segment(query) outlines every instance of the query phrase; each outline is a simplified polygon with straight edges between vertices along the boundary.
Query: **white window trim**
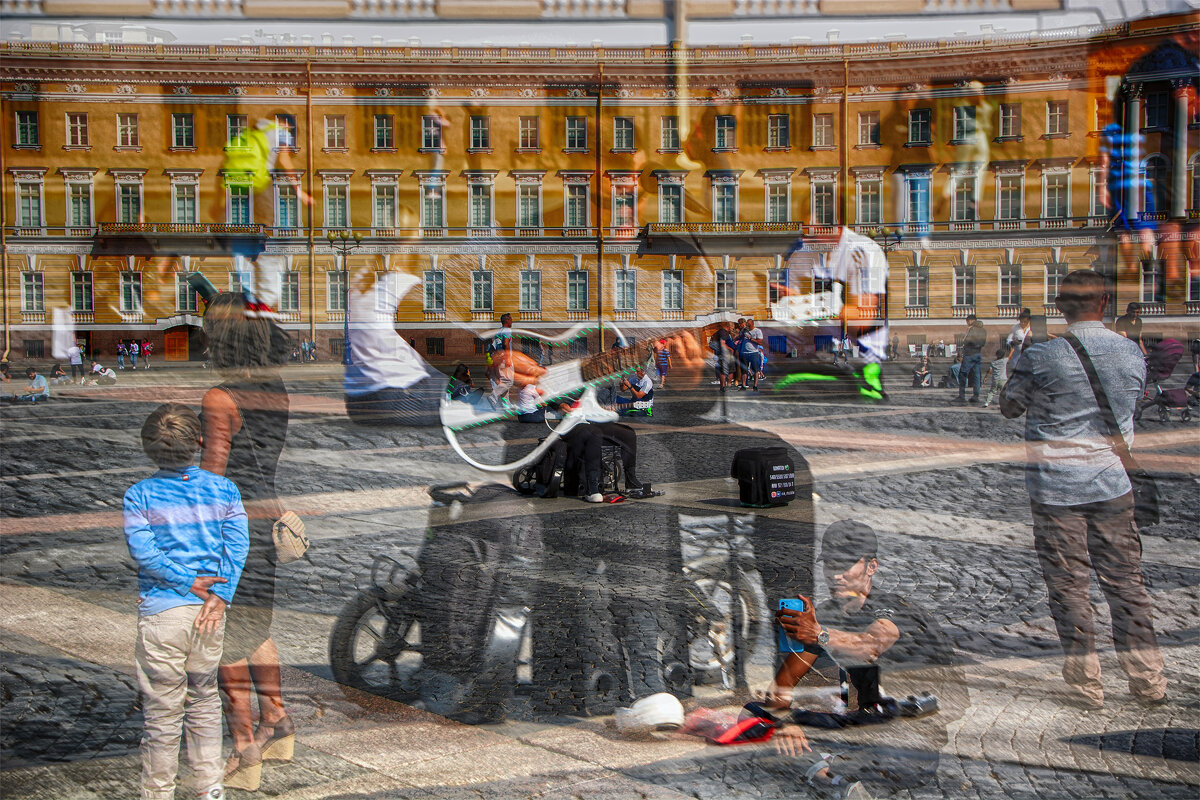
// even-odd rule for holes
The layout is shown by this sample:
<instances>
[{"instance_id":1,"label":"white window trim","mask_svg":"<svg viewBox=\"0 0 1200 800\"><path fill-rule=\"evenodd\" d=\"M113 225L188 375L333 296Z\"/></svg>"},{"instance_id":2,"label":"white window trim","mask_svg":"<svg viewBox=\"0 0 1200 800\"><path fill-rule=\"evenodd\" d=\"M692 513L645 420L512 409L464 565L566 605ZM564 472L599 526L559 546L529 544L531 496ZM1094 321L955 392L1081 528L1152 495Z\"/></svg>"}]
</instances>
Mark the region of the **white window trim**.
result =
<instances>
[{"instance_id":1,"label":"white window trim","mask_svg":"<svg viewBox=\"0 0 1200 800\"><path fill-rule=\"evenodd\" d=\"M869 175L855 175L855 219L857 224L876 225L882 225L884 212L883 180L881 174L873 174ZM865 220L863 212L863 188L868 184L878 185L879 209L879 220Z\"/></svg>"},{"instance_id":2,"label":"white window trim","mask_svg":"<svg viewBox=\"0 0 1200 800\"><path fill-rule=\"evenodd\" d=\"M634 117L630 116L614 116L613 119L612 149L616 151L630 151L636 149L636 123ZM629 122L629 143L623 144L618 142L618 122Z\"/></svg>"},{"instance_id":3,"label":"white window trim","mask_svg":"<svg viewBox=\"0 0 1200 800\"><path fill-rule=\"evenodd\" d=\"M121 195L121 186L137 186L139 207L138 208L138 219L136 224L142 224L145 220L144 184L140 176L135 180L131 177L117 175L114 181L114 193L115 209L118 216L120 215Z\"/></svg>"},{"instance_id":4,"label":"white window trim","mask_svg":"<svg viewBox=\"0 0 1200 800\"><path fill-rule=\"evenodd\" d=\"M622 255L622 265L618 268L617 272L632 274L632 303L627 306L618 306L618 302L622 295L620 289L622 276L614 273L613 290L613 310L624 312L635 312L637 308L637 297L638 293L637 280L637 270L630 265L628 255Z\"/></svg>"},{"instance_id":5,"label":"white window trim","mask_svg":"<svg viewBox=\"0 0 1200 800\"><path fill-rule=\"evenodd\" d=\"M712 222L724 224L736 224L740 219L740 184L736 181L724 181L713 179L710 186L710 202L712 210ZM718 211L717 196L718 189L724 186L732 186L733 204L733 217L732 221L724 220L718 222L717 215Z\"/></svg>"},{"instance_id":6,"label":"white window trim","mask_svg":"<svg viewBox=\"0 0 1200 800\"><path fill-rule=\"evenodd\" d=\"M325 230L340 230L352 228L353 224L352 193L349 186L351 171L339 171L335 173L322 174L322 225ZM330 224L330 188L340 187L345 190L345 224Z\"/></svg>"},{"instance_id":7,"label":"white window trim","mask_svg":"<svg viewBox=\"0 0 1200 800\"><path fill-rule=\"evenodd\" d=\"M1069 272L1069 268L1067 264L1062 262L1050 262L1045 265L1043 276L1043 289L1044 303L1049 306L1055 302L1056 296L1051 296L1049 290L1049 279L1052 268L1063 268L1063 279Z\"/></svg>"},{"instance_id":8,"label":"white window trim","mask_svg":"<svg viewBox=\"0 0 1200 800\"><path fill-rule=\"evenodd\" d=\"M444 171L436 171L428 172L418 171L413 173L418 181L419 190L418 199L418 217L419 225L422 229L439 230L444 230L446 226L446 177L448 173ZM440 205L442 218L435 223L430 223L426 218L425 195L426 189L432 185L439 189L441 196L441 201Z\"/></svg>"},{"instance_id":9,"label":"white window trim","mask_svg":"<svg viewBox=\"0 0 1200 800\"><path fill-rule=\"evenodd\" d=\"M88 112L76 111L66 111L64 114L64 122L65 124L64 135L65 146L69 148L91 148L90 114ZM77 143L71 141L73 130L71 120L71 116L82 115L84 122L82 129L85 141Z\"/></svg>"},{"instance_id":10,"label":"white window trim","mask_svg":"<svg viewBox=\"0 0 1200 800\"><path fill-rule=\"evenodd\" d=\"M812 175L810 179L810 224L817 225L839 225L837 204L838 190L836 176L822 174L820 175ZM818 186L832 185L833 220L827 223L816 221L816 208L815 199Z\"/></svg>"},{"instance_id":11,"label":"white window trim","mask_svg":"<svg viewBox=\"0 0 1200 800\"><path fill-rule=\"evenodd\" d=\"M497 228L495 194L495 183L490 175L485 182L482 175L468 176L467 211L467 225L470 230L475 231L486 230L493 231ZM476 186L487 186L489 220L483 224L477 224L472 221L473 210L472 205Z\"/></svg>"},{"instance_id":12,"label":"white window trim","mask_svg":"<svg viewBox=\"0 0 1200 800\"><path fill-rule=\"evenodd\" d=\"M422 278L422 297L423 311L436 312L444 312L446 307L446 279L445 270L437 268L431 268L423 271ZM428 288L431 276L438 276L438 282L441 287L440 297L442 302L437 306L432 306L428 304L429 296Z\"/></svg>"},{"instance_id":13,"label":"white window trim","mask_svg":"<svg viewBox=\"0 0 1200 800\"><path fill-rule=\"evenodd\" d=\"M287 268L279 274L280 298L280 311L288 313L298 313L301 306L302 283L299 276L299 272L290 268L290 263ZM296 290L296 304L293 308L287 303L288 293L285 288L289 280L291 280L290 276L295 276Z\"/></svg>"},{"instance_id":14,"label":"white window trim","mask_svg":"<svg viewBox=\"0 0 1200 800\"><path fill-rule=\"evenodd\" d=\"M573 152L584 152L590 149L588 139L588 117L581 115L567 115L564 119L564 149ZM583 120L583 146L572 145L570 139L570 128L572 120Z\"/></svg>"},{"instance_id":15,"label":"white window trim","mask_svg":"<svg viewBox=\"0 0 1200 800\"><path fill-rule=\"evenodd\" d=\"M95 279L94 270L76 269L70 270L69 307L71 310L75 310L76 290L76 283L75 276L85 274L89 276L89 298L91 302L87 304L87 308L78 309L78 313L94 313L95 307Z\"/></svg>"},{"instance_id":16,"label":"white window trim","mask_svg":"<svg viewBox=\"0 0 1200 800\"><path fill-rule=\"evenodd\" d=\"M470 276L470 299L472 312L489 312L494 311L495 305L495 276L494 271L481 266L471 271ZM489 275L488 282L489 289L488 296L488 302L486 306L476 307L475 300L476 276L482 275L485 274Z\"/></svg>"},{"instance_id":17,"label":"white window trim","mask_svg":"<svg viewBox=\"0 0 1200 800\"><path fill-rule=\"evenodd\" d=\"M737 308L737 269L729 267L728 256L725 256L724 262L720 268L714 271L714 279L713 284L714 296L714 310L732 310ZM732 295L731 302L725 305L720 305L720 289L722 282L722 273L732 273Z\"/></svg>"},{"instance_id":18,"label":"white window trim","mask_svg":"<svg viewBox=\"0 0 1200 800\"><path fill-rule=\"evenodd\" d=\"M638 211L639 179L640 171L623 172L607 172L610 182L610 227L614 230L620 230L625 231L639 227ZM624 189L632 189L632 200L633 218L629 226L618 224L617 217L617 199L619 195L624 194Z\"/></svg>"},{"instance_id":19,"label":"white window trim","mask_svg":"<svg viewBox=\"0 0 1200 800\"><path fill-rule=\"evenodd\" d=\"M863 111L858 113L858 140L857 144L861 147L872 147L881 146L882 136L882 132L881 113L877 110ZM869 132L871 127L864 128L864 123L870 123L873 117L876 141L870 141L864 140L864 132Z\"/></svg>"},{"instance_id":20,"label":"white window trim","mask_svg":"<svg viewBox=\"0 0 1200 800\"><path fill-rule=\"evenodd\" d=\"M140 127L140 115L136 112L123 111L116 114L116 149L122 149L141 148ZM131 144L126 144L121 141L122 133L122 117L133 117L133 137L135 141Z\"/></svg>"},{"instance_id":21,"label":"white window trim","mask_svg":"<svg viewBox=\"0 0 1200 800\"><path fill-rule=\"evenodd\" d=\"M348 277L346 273L344 264L345 255L335 261L335 265L341 265L342 269L330 269L326 270L326 279L325 308L326 312L345 312L345 303L348 302L348 285L346 288L346 294L342 308L335 308L332 301L335 296L334 287L335 276L339 276L335 279L340 282Z\"/></svg>"},{"instance_id":22,"label":"white window trim","mask_svg":"<svg viewBox=\"0 0 1200 800\"><path fill-rule=\"evenodd\" d=\"M118 282L118 304L119 312L125 314L140 314L144 312L144 282L141 278L142 274L140 270L130 269L123 269L119 271ZM126 308L124 304L125 293L124 288L127 275L138 275L138 288L139 288L136 307L132 308Z\"/></svg>"},{"instance_id":23,"label":"white window trim","mask_svg":"<svg viewBox=\"0 0 1200 800\"><path fill-rule=\"evenodd\" d=\"M522 312L540 312L542 309L542 270L530 267L519 270L518 278L518 310ZM526 276L530 275L536 276L537 296L537 302L535 306L527 307L523 305Z\"/></svg>"},{"instance_id":24,"label":"white window trim","mask_svg":"<svg viewBox=\"0 0 1200 800\"><path fill-rule=\"evenodd\" d=\"M1062 136L1069 135L1070 131L1070 123L1069 112L1070 110L1069 101L1053 100L1047 100L1045 114L1045 130L1048 136ZM1056 131L1051 130L1052 109L1055 104L1060 102L1064 104L1063 122L1066 130Z\"/></svg>"},{"instance_id":25,"label":"white window trim","mask_svg":"<svg viewBox=\"0 0 1200 800\"><path fill-rule=\"evenodd\" d=\"M178 313L196 313L200 308L200 299L198 294L193 288L184 294L195 297L196 301L194 309L185 308L180 302L181 289L187 285L187 273L181 272L175 272L174 310Z\"/></svg>"},{"instance_id":26,"label":"white window trim","mask_svg":"<svg viewBox=\"0 0 1200 800\"><path fill-rule=\"evenodd\" d=\"M232 189L236 186L239 187L245 186L247 190L248 218L248 222L235 224L254 224L254 192L251 184L248 180L244 182L238 181L227 181L225 189L226 201L226 216L225 220L226 224L234 224L233 219Z\"/></svg>"},{"instance_id":27,"label":"white window trim","mask_svg":"<svg viewBox=\"0 0 1200 800\"><path fill-rule=\"evenodd\" d=\"M1024 172L1008 172L1000 171L995 175L994 198L994 221L1015 222L1024 220L1025 202L1025 192L1026 184ZM1002 183L1004 178L1018 178L1019 194L1018 216L1014 218L1002 218Z\"/></svg>"},{"instance_id":28,"label":"white window trim","mask_svg":"<svg viewBox=\"0 0 1200 800\"><path fill-rule=\"evenodd\" d=\"M20 272L21 309L22 313L34 314L45 312L45 277L43 271L36 269L35 260L31 257L28 261L28 268ZM40 289L37 293L38 307L31 307L27 301L27 284L37 283ZM34 281L32 276L37 276L41 281Z\"/></svg>"},{"instance_id":29,"label":"white window trim","mask_svg":"<svg viewBox=\"0 0 1200 800\"><path fill-rule=\"evenodd\" d=\"M682 270L677 266L675 256L671 254L669 266L661 272L660 287L661 310L680 312L684 310L684 302L685 284ZM678 307L668 306L667 301L668 290L667 292L668 275L678 274L678 286L679 302Z\"/></svg>"},{"instance_id":30,"label":"white window trim","mask_svg":"<svg viewBox=\"0 0 1200 800\"><path fill-rule=\"evenodd\" d=\"M302 226L300 208L300 187L298 178L294 180L285 180L277 179L273 184L273 210L272 214L274 227L284 229L298 229ZM284 225L280 213L280 196L282 187L291 187L295 189L295 225Z\"/></svg>"},{"instance_id":31,"label":"white window trim","mask_svg":"<svg viewBox=\"0 0 1200 800\"><path fill-rule=\"evenodd\" d=\"M950 178L950 222L979 222L980 194L980 178L976 172L958 172L952 171ZM970 219L958 216L959 210L957 206L959 184L966 180L974 180L972 191L974 202L973 210L974 214Z\"/></svg>"},{"instance_id":32,"label":"white window trim","mask_svg":"<svg viewBox=\"0 0 1200 800\"><path fill-rule=\"evenodd\" d=\"M25 176L17 179L14 183L17 205L16 209L17 215L17 227L24 228L36 228L42 230L46 229L45 192L44 178L40 175L35 179L30 176ZM23 225L20 216L20 186L37 186L38 198L38 223L31 225Z\"/></svg>"},{"instance_id":33,"label":"white window trim","mask_svg":"<svg viewBox=\"0 0 1200 800\"><path fill-rule=\"evenodd\" d=\"M811 140L811 146L815 148L831 148L837 146L836 125L834 119L835 115L828 112L813 112L811 116L812 123ZM828 128L830 139L833 141L821 143L817 141L817 134L818 130L817 119L829 117L830 124Z\"/></svg>"},{"instance_id":34,"label":"white window trim","mask_svg":"<svg viewBox=\"0 0 1200 800\"><path fill-rule=\"evenodd\" d=\"M514 222L516 227L525 230L536 228L540 236L544 230L544 214L545 208L543 186L544 171L519 171L515 170L510 173L514 179L514 205L515 217ZM522 189L536 185L537 209L536 222L533 226L522 223L522 210L521 195Z\"/></svg>"},{"instance_id":35,"label":"white window trim","mask_svg":"<svg viewBox=\"0 0 1200 800\"><path fill-rule=\"evenodd\" d=\"M777 149L791 148L792 142L790 119L789 115L785 113L769 113L767 121L767 137L766 148ZM776 128L774 121L782 118L783 122L781 127L785 135L786 142L772 144L771 139L772 133Z\"/></svg>"},{"instance_id":36,"label":"white window trim","mask_svg":"<svg viewBox=\"0 0 1200 800\"><path fill-rule=\"evenodd\" d=\"M346 150L348 147L348 127L345 114L327 114L323 116L324 122L324 149L329 150ZM331 126L331 122L340 119L342 124L341 128L342 144L332 144L330 141L330 135L334 132L335 128Z\"/></svg>"},{"instance_id":37,"label":"white window trim","mask_svg":"<svg viewBox=\"0 0 1200 800\"><path fill-rule=\"evenodd\" d=\"M171 211L172 223L179 224L191 224L199 221L200 195L198 183L186 182L172 182L171 187ZM178 191L184 187L191 189L193 193L193 200L195 204L196 218L192 220L182 220L178 218Z\"/></svg>"},{"instance_id":38,"label":"white window trim","mask_svg":"<svg viewBox=\"0 0 1200 800\"><path fill-rule=\"evenodd\" d=\"M1022 302L1023 288L1023 275L1020 263L1000 263L997 269L997 290L996 301L998 306L1001 305L1010 306L1015 305L1020 306ZM1015 303L1003 303L1004 280L1005 272L1009 270L1015 271L1016 275L1017 291L1017 299Z\"/></svg>"},{"instance_id":39,"label":"white window trim","mask_svg":"<svg viewBox=\"0 0 1200 800\"><path fill-rule=\"evenodd\" d=\"M669 115L660 115L660 133L659 150L671 152L681 149L682 145L682 136L679 125L679 119L678 115L667 114ZM666 120L674 120L675 143L671 144L666 141Z\"/></svg>"},{"instance_id":40,"label":"white window trim","mask_svg":"<svg viewBox=\"0 0 1200 800\"><path fill-rule=\"evenodd\" d=\"M1070 219L1072 215L1072 183L1070 168L1044 171L1041 176L1041 219L1051 219L1048 214L1048 192L1049 180L1051 176L1066 175L1066 213L1064 217L1058 217L1053 219Z\"/></svg>"}]
</instances>

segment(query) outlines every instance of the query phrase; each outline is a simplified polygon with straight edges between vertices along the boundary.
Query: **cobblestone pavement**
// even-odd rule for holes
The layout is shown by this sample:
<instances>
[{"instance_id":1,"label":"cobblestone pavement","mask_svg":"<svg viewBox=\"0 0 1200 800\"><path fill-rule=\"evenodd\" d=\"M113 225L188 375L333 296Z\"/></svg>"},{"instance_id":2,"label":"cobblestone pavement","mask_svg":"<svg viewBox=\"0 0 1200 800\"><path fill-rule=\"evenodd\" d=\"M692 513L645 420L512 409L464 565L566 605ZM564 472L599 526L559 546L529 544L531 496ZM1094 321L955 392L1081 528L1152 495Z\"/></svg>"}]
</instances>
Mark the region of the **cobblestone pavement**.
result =
<instances>
[{"instance_id":1,"label":"cobblestone pavement","mask_svg":"<svg viewBox=\"0 0 1200 800\"><path fill-rule=\"evenodd\" d=\"M712 513L737 491L712 456L714 441L753 447L761 431L777 433L803 453L814 469L818 528L843 517L863 519L880 533L880 587L934 613L960 654L970 687L970 708L950 725L934 779L894 797L1070 798L1195 798L1200 792L1200 547L1200 423L1143 421L1138 429L1138 458L1158 474L1168 500L1163 522L1144 535L1144 565L1170 681L1170 703L1148 710L1128 699L1110 642L1101 651L1108 703L1100 712L1081 712L1063 703L1058 644L1033 550L1028 499L1023 486L1021 424L976 406L951 406L949 391L897 389L886 404L865 406L829 399L779 401L773 394L731 393L722 423L710 396L660 392L654 418L639 422L639 475L667 492L658 507ZM774 798L814 796L801 779L810 759L781 756L769 744L723 749L677 734L648 742L617 737L609 717L539 716L524 691L508 700L506 723L468 727L415 707L341 688L332 681L327 644L335 615L370 582L370 562L379 554L410 564L428 531L428 486L466 480L481 485L487 476L465 469L437 431L354 427L341 414L334 367L286 369L294 414L279 474L281 492L307 517L313 557L279 571L275 633L285 665L285 696L300 729L295 761L266 769L262 795L292 798ZM151 472L136 433L147 411L166 398L195 404L214 377L205 371L174 369L128 376L112 389L66 389L47 405L0 407L0 647L0 794L9 799L136 797L141 718L132 676L135 576L119 527L123 489ZM546 530L581 508L576 500L524 500L505 487L482 488L465 510L468 519L537 519ZM929 748L898 721L863 733L811 732L817 751ZM736 694L711 684L698 687L688 706L737 707ZM766 684L770 647L759 648L749 667L751 686ZM1095 585L1092 599L1103 632L1108 609ZM499 459L499 444L484 441L472 452ZM536 441L536 425L508 435ZM601 526L606 507L589 509Z\"/></svg>"}]
</instances>

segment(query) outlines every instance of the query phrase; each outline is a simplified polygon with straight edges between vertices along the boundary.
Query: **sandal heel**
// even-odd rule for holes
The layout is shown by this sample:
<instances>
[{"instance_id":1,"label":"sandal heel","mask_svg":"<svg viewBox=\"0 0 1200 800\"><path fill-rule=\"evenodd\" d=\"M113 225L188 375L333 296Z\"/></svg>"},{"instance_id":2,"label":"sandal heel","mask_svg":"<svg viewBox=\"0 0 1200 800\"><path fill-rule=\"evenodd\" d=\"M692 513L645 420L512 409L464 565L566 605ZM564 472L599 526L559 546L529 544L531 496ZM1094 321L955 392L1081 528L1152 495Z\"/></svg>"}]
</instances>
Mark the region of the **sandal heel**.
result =
<instances>
[{"instance_id":1,"label":"sandal heel","mask_svg":"<svg viewBox=\"0 0 1200 800\"><path fill-rule=\"evenodd\" d=\"M290 734L270 742L262 749L262 759L265 761L292 761L294 752L295 734Z\"/></svg>"},{"instance_id":2,"label":"sandal heel","mask_svg":"<svg viewBox=\"0 0 1200 800\"><path fill-rule=\"evenodd\" d=\"M225 788L234 788L249 791L257 791L260 787L262 772L262 761L252 765L240 766L225 776L223 783Z\"/></svg>"}]
</instances>

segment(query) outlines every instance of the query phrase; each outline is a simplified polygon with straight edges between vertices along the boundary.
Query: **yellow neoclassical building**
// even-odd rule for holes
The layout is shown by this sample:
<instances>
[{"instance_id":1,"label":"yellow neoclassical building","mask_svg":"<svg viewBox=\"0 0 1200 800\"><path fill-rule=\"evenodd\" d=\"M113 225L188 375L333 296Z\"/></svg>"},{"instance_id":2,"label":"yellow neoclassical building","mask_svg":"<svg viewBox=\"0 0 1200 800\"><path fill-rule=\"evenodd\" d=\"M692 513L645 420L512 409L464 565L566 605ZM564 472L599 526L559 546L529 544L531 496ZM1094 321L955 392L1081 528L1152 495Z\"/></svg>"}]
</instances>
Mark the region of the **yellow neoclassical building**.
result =
<instances>
[{"instance_id":1,"label":"yellow neoclassical building","mask_svg":"<svg viewBox=\"0 0 1200 800\"><path fill-rule=\"evenodd\" d=\"M1142 20L1065 37L1028 34L854 44L694 47L267 46L10 42L1 46L4 332L10 359L48 359L56 311L93 350L110 355L121 338L150 339L168 359L199 359L199 301L182 276L197 269L221 290L254 286L277 306L285 326L324 356L340 354L348 284L341 249L354 273L406 273L419 279L399 300L394 326L436 364L476 355L473 332L488 329L508 310L526 327L552 331L604 317L632 331L686 323L715 312L756 315L769 329L782 292L813 293L826 287L786 267L798 239L818 264L843 226L876 238L887 253L888 277L867 276L862 316L885 318L902 346L954 339L967 313L1005 331L1023 306L1051 316L1058 283L1069 269L1095 267L1116 279L1118 306L1140 301L1149 328L1193 337L1200 328L1198 113L1195 64L1197 14ZM255 175L259 132L269 146L265 173ZM1114 198L1129 224L1112 225ZM1113 179L1116 162L1127 165L1128 180Z\"/></svg>"}]
</instances>

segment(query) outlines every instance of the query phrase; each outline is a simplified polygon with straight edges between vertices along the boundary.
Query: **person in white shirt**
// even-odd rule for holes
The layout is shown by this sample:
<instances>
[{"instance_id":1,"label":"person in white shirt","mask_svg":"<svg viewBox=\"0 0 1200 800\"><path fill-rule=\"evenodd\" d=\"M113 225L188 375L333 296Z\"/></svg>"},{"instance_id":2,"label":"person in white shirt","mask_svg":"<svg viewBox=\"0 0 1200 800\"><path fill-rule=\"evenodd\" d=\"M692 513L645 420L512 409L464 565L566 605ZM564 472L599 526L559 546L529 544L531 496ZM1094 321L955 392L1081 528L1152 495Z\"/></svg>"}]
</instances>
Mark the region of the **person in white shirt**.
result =
<instances>
[{"instance_id":1,"label":"person in white shirt","mask_svg":"<svg viewBox=\"0 0 1200 800\"><path fill-rule=\"evenodd\" d=\"M630 392L631 398L616 398L616 409L622 413L633 413L644 410L648 416L651 412L652 405L639 409L634 404L641 403L652 404L654 390L652 380L646 375L644 367L639 365L633 375L621 382L620 386L621 390Z\"/></svg>"},{"instance_id":2,"label":"person in white shirt","mask_svg":"<svg viewBox=\"0 0 1200 800\"><path fill-rule=\"evenodd\" d=\"M85 380L82 349L77 341L67 350L67 354L69 361L72 382L77 379L81 385Z\"/></svg>"},{"instance_id":3,"label":"person in white shirt","mask_svg":"<svg viewBox=\"0 0 1200 800\"><path fill-rule=\"evenodd\" d=\"M1011 373L1020 358L1024 343L1031 333L1031 312L1029 308L1022 308L1018 320L1010 330L1006 342L1014 348L1013 352L1008 363L1008 372Z\"/></svg>"}]
</instances>

